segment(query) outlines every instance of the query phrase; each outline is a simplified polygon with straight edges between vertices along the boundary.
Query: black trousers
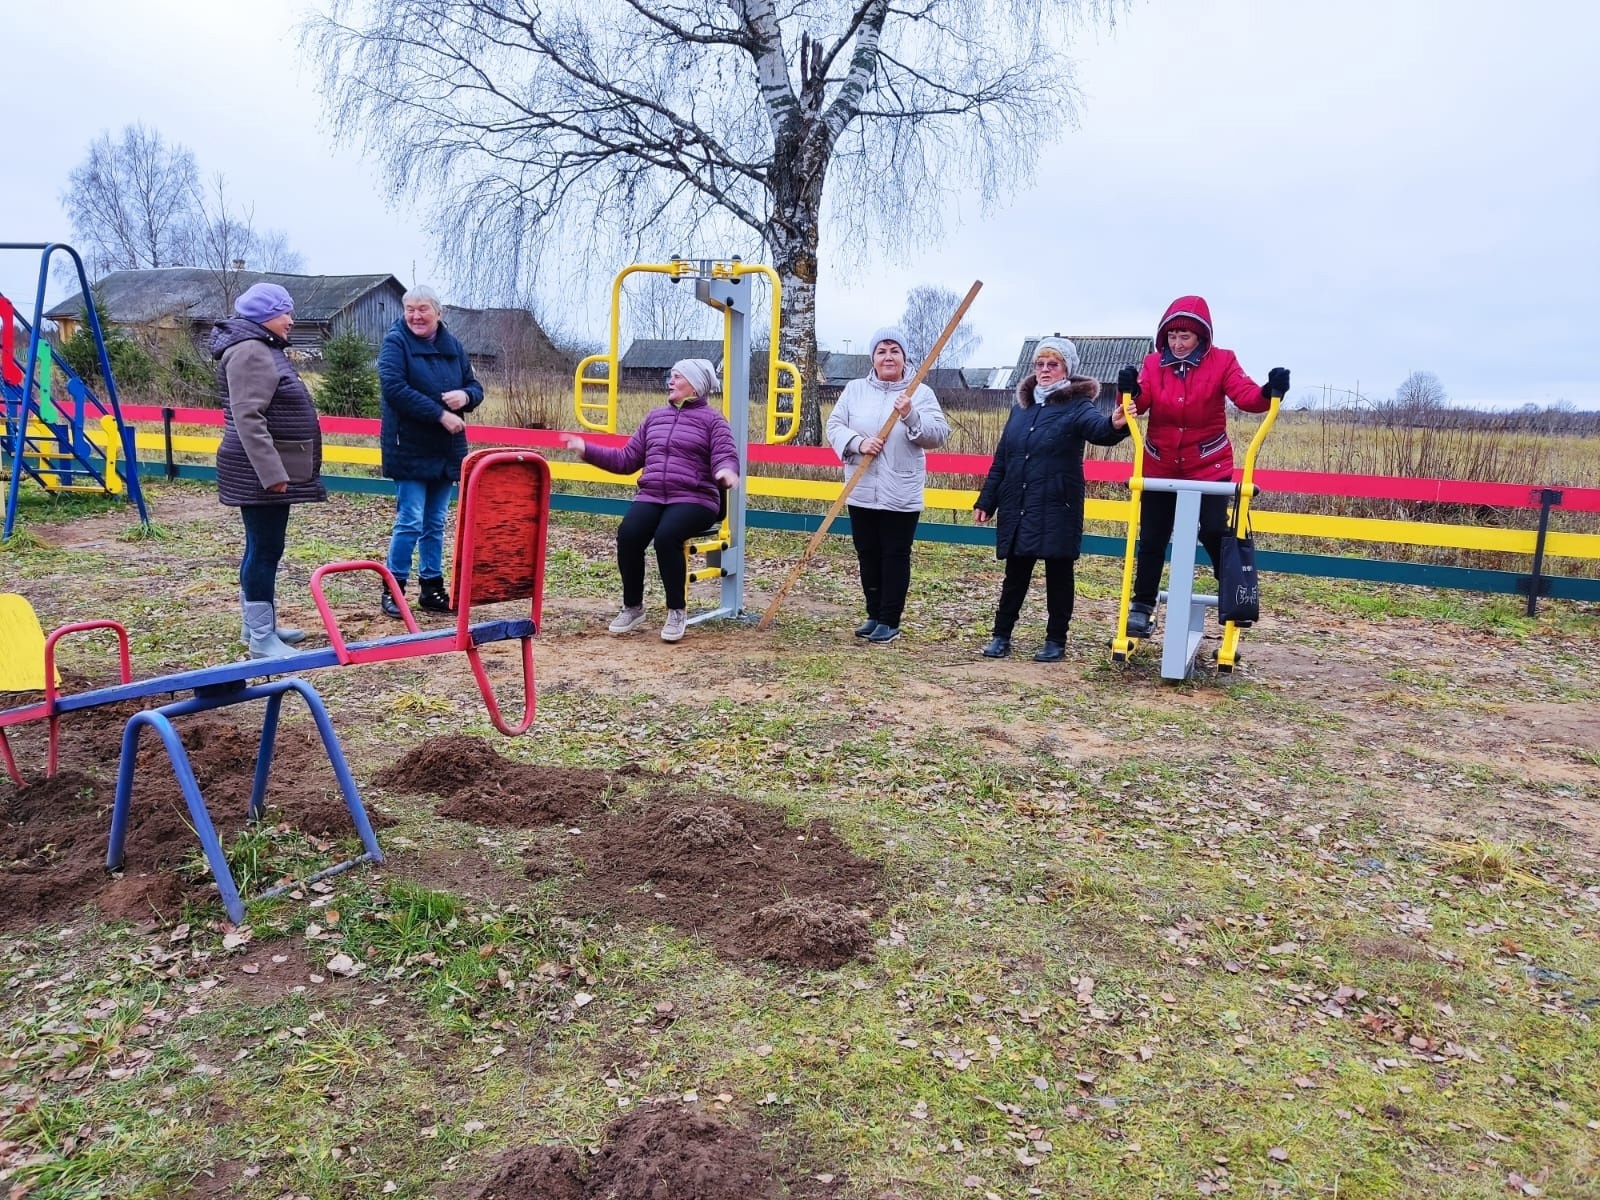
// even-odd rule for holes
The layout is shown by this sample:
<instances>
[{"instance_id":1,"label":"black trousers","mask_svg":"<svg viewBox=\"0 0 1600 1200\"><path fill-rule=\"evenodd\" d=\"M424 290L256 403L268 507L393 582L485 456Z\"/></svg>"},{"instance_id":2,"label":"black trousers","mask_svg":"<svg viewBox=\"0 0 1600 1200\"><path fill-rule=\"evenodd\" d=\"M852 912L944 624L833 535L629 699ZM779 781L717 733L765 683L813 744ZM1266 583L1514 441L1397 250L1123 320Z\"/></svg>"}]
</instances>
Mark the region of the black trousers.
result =
<instances>
[{"instance_id":1,"label":"black trousers","mask_svg":"<svg viewBox=\"0 0 1600 1200\"><path fill-rule=\"evenodd\" d=\"M240 593L246 601L275 601L275 577L286 547L286 533L291 505L286 504L242 505L239 509L245 533L245 544L239 570Z\"/></svg>"},{"instance_id":2,"label":"black trousers","mask_svg":"<svg viewBox=\"0 0 1600 1200\"><path fill-rule=\"evenodd\" d=\"M685 502L669 504L635 500L628 509L617 531L617 561L623 587L623 605L628 608L642 605L644 596L645 550L653 540L668 609L686 609L687 566L683 548L689 538L709 528L716 520L715 511L698 504Z\"/></svg>"},{"instance_id":3,"label":"black trousers","mask_svg":"<svg viewBox=\"0 0 1600 1200\"><path fill-rule=\"evenodd\" d=\"M1140 527L1136 558L1135 577L1132 600L1153 606L1156 601L1167 548L1172 537L1177 497L1175 493L1144 491L1141 496ZM1210 559L1215 574L1220 556L1221 538L1228 528L1228 497L1219 495L1202 495L1200 499L1198 538Z\"/></svg>"},{"instance_id":4,"label":"black trousers","mask_svg":"<svg viewBox=\"0 0 1600 1200\"><path fill-rule=\"evenodd\" d=\"M1067 558L1044 558L1047 614L1046 640L1058 643L1065 642L1075 600L1075 561ZM1010 638L1030 586L1033 570L1039 559L1031 556L1014 555L1005 559L1005 574L993 625L993 636Z\"/></svg>"},{"instance_id":5,"label":"black trousers","mask_svg":"<svg viewBox=\"0 0 1600 1200\"><path fill-rule=\"evenodd\" d=\"M920 512L901 512L858 507L851 504L848 508L868 619L896 627L900 625L910 581L911 551Z\"/></svg>"}]
</instances>

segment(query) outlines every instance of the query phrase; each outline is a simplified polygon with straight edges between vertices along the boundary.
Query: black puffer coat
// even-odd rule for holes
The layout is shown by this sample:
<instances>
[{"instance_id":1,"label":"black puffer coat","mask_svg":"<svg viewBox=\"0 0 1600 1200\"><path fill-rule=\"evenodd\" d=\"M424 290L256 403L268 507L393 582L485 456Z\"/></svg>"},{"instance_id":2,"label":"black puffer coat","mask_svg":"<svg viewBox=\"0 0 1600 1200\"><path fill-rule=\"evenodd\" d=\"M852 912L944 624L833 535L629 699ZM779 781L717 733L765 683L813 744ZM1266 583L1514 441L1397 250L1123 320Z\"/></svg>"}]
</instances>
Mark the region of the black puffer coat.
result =
<instances>
[{"instance_id":1,"label":"black puffer coat","mask_svg":"<svg viewBox=\"0 0 1600 1200\"><path fill-rule=\"evenodd\" d=\"M1110 446L1128 436L1092 403L1100 388L1097 380L1072 375L1067 386L1053 393L1043 404L1034 403L1035 376L1029 375L1018 387L1018 397L996 449L991 466L975 507L996 517L996 558L1023 557L1076 559L1080 554L1085 489L1083 459L1085 442Z\"/></svg>"},{"instance_id":2,"label":"black puffer coat","mask_svg":"<svg viewBox=\"0 0 1600 1200\"><path fill-rule=\"evenodd\" d=\"M219 385L225 413L224 434L217 453L217 472L220 503L231 506L285 504L326 500L326 490L320 480L322 453L321 433L312 396L284 353L288 343L252 320L233 318L216 324L210 343L211 354L219 363ZM289 484L284 492L270 492L266 489L280 482Z\"/></svg>"}]
</instances>

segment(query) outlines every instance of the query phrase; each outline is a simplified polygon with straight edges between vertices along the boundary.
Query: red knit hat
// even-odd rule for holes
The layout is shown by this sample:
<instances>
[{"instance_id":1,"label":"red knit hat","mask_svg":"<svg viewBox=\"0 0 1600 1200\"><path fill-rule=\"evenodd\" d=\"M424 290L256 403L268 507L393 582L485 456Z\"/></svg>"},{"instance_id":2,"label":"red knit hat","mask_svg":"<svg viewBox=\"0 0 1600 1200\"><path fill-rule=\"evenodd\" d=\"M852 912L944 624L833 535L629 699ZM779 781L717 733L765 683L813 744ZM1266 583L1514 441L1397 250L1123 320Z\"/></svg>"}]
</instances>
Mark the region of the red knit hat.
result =
<instances>
[{"instance_id":1,"label":"red knit hat","mask_svg":"<svg viewBox=\"0 0 1600 1200\"><path fill-rule=\"evenodd\" d=\"M1186 316L1178 316L1167 322L1163 328L1163 334L1174 332L1188 332L1199 338L1204 339L1208 337L1209 332L1199 320Z\"/></svg>"}]
</instances>

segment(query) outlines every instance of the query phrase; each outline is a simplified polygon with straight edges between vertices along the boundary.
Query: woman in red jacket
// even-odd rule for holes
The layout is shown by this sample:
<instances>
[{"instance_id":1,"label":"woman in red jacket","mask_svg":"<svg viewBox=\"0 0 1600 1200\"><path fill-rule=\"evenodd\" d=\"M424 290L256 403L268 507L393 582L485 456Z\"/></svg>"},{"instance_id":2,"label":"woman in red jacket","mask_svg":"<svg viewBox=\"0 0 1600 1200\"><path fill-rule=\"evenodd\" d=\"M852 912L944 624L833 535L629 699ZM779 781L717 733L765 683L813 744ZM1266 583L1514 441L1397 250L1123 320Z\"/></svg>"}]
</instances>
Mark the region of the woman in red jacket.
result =
<instances>
[{"instance_id":1,"label":"woman in red jacket","mask_svg":"<svg viewBox=\"0 0 1600 1200\"><path fill-rule=\"evenodd\" d=\"M1169 305L1157 329L1156 351L1147 356L1135 380L1130 366L1119 377L1119 390L1133 392L1137 411L1147 414L1144 474L1151 478L1223 481L1233 478L1233 450L1226 431L1226 400L1246 412L1261 413L1270 409L1270 395L1284 395L1290 382L1287 368L1273 368L1265 390L1244 373L1233 352L1213 345L1210 309L1201 296L1183 296ZM1150 637L1163 563L1172 534L1177 496L1173 492L1142 492L1135 578L1128 622L1129 637ZM1227 497L1201 496L1198 536L1216 570L1222 536L1227 530Z\"/></svg>"}]
</instances>

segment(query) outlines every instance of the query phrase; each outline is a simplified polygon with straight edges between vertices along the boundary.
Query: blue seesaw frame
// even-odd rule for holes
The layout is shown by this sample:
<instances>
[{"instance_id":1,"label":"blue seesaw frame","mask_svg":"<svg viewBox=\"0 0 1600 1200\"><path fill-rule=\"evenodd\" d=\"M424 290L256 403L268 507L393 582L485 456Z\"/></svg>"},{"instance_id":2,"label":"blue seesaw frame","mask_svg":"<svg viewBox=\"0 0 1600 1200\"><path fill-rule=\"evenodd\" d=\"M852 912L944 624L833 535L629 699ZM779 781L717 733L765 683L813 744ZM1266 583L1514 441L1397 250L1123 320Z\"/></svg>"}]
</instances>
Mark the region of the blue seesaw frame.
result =
<instances>
[{"instance_id":1,"label":"blue seesaw frame","mask_svg":"<svg viewBox=\"0 0 1600 1200\"><path fill-rule=\"evenodd\" d=\"M23 783L6 740L5 728L39 720L49 721L49 775L56 771L59 718L67 713L168 694L191 692L191 697L142 711L129 718L122 737L106 865L113 872L124 868L140 734L148 726L161 738L228 916L236 925L245 921L245 905L173 719L259 700L267 702L248 810L251 821L262 817L284 695L294 692L306 701L363 847L361 855L329 867L300 882L311 883L384 858L322 697L298 673L322 668L407 659L451 651L466 652L494 727L511 736L526 731L533 721L535 703L531 640L536 635L542 598L550 474L542 457L525 451L482 450L464 463L454 579L458 618L451 627L423 631L417 625L397 581L384 564L368 561L329 564L312 573L311 590L332 645L279 658L236 662L132 681L126 630L114 621L98 620L60 627L45 640L45 700L0 712L0 762L19 786ZM326 575L353 571L375 571L401 610L408 633L369 641L345 643L322 589ZM62 696L55 692L55 644L66 634L104 628L113 629L119 642L121 683ZM479 646L513 640L521 642L525 705L520 723L512 724L503 716L479 654ZM529 617L469 623L472 605L529 599ZM290 676L253 685L249 682L281 673ZM260 893L264 897L282 893L287 884Z\"/></svg>"}]
</instances>

